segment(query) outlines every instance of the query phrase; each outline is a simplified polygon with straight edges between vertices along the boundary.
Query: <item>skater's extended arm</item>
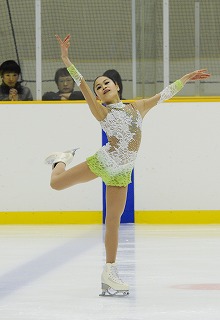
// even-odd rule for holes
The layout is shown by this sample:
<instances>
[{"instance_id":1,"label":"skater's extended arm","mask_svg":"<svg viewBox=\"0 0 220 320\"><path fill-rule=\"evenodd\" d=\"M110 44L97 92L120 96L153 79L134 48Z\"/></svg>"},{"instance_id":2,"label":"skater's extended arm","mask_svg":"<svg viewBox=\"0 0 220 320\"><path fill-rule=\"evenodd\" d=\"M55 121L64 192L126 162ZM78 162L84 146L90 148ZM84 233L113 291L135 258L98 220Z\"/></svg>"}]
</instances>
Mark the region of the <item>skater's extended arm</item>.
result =
<instances>
[{"instance_id":1,"label":"skater's extended arm","mask_svg":"<svg viewBox=\"0 0 220 320\"><path fill-rule=\"evenodd\" d=\"M197 70L192 72L185 75L181 78L168 86L163 90L159 93L152 97L148 99L143 99L135 101L134 105L135 105L140 112L143 118L150 109L160 103L171 98L182 89L185 84L189 81L201 80L210 77L210 75L205 68L200 70Z\"/></svg>"},{"instance_id":2,"label":"skater's extended arm","mask_svg":"<svg viewBox=\"0 0 220 320\"><path fill-rule=\"evenodd\" d=\"M61 39L57 34L56 36L57 41L60 45L61 51L61 57L70 74L82 92L89 106L91 111L95 118L99 121L103 120L106 116L107 114L107 110L102 104L97 101L93 93L87 84L84 78L83 77L70 60L68 56L68 49L70 45L70 35L67 35L62 41Z\"/></svg>"}]
</instances>

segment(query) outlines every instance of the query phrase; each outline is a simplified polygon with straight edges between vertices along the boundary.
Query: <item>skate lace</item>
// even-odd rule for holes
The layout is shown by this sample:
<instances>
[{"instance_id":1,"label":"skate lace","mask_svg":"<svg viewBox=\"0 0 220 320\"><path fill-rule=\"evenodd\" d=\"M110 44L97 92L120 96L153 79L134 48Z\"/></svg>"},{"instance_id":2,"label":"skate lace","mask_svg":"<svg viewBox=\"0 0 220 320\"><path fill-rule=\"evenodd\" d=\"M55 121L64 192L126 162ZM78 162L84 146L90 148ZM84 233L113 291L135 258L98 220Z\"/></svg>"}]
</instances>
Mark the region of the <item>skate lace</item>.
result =
<instances>
[{"instance_id":1,"label":"skate lace","mask_svg":"<svg viewBox=\"0 0 220 320\"><path fill-rule=\"evenodd\" d=\"M118 271L116 266L111 266L110 274L109 275L112 280L118 283L123 284L125 283L120 279L120 278L118 274Z\"/></svg>"}]
</instances>

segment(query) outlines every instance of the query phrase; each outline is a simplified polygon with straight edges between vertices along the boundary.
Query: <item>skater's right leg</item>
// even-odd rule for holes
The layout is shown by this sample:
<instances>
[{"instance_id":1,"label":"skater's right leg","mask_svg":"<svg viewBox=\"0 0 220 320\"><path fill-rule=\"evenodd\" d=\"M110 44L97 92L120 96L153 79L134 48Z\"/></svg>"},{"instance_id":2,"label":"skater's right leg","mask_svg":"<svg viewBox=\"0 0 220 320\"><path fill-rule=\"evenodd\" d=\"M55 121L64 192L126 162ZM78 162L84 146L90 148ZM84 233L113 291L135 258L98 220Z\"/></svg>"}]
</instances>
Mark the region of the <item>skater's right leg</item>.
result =
<instances>
[{"instance_id":1,"label":"skater's right leg","mask_svg":"<svg viewBox=\"0 0 220 320\"><path fill-rule=\"evenodd\" d=\"M52 171L50 184L53 189L58 190L62 190L77 184L84 183L92 180L98 177L89 169L89 168L86 162L81 163L67 170L65 170L66 165L62 162L58 162Z\"/></svg>"}]
</instances>

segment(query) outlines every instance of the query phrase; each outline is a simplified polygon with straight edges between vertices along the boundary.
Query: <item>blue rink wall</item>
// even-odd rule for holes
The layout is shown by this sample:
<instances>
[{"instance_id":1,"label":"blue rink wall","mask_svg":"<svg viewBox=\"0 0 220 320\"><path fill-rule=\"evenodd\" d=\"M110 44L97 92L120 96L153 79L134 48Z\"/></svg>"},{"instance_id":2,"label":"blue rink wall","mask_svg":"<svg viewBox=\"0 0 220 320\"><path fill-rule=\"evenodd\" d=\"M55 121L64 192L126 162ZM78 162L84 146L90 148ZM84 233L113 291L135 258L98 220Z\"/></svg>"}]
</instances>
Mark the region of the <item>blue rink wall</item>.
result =
<instances>
[{"instance_id":1,"label":"blue rink wall","mask_svg":"<svg viewBox=\"0 0 220 320\"><path fill-rule=\"evenodd\" d=\"M37 102L27 103L0 103L1 170L0 175L0 224L89 224L103 223L105 216L105 187L99 178L86 184L82 184L62 191L55 191L50 188L49 184L51 168L44 164L44 159L49 153L76 147L80 147L74 159L76 165L95 153L105 141L99 123L95 120L84 102L48 103ZM125 211L122 217L122 222L129 223L173 223L177 224L186 223L220 223L220 190L219 186L220 176L220 128L219 124L220 114L220 99L201 99L190 101L186 99L174 100L160 105L151 110L145 118L143 124L143 138L129 190L128 198Z\"/></svg>"}]
</instances>

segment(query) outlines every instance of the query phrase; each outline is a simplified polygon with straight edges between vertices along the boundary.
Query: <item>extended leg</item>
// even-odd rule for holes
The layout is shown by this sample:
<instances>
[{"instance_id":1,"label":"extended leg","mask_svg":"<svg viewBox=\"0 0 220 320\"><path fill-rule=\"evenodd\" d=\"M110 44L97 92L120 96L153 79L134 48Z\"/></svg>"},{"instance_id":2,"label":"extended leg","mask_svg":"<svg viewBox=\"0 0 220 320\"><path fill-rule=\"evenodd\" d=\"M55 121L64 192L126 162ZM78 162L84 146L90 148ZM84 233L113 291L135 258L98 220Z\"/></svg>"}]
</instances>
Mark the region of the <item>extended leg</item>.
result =
<instances>
[{"instance_id":1,"label":"extended leg","mask_svg":"<svg viewBox=\"0 0 220 320\"><path fill-rule=\"evenodd\" d=\"M86 162L84 162L73 167L67 170L65 170L66 165L60 161L53 170L51 176L51 180L50 184L53 189L60 190L67 188L80 183L84 183L92 180L98 177L93 173L91 171L88 166Z\"/></svg>"}]
</instances>

